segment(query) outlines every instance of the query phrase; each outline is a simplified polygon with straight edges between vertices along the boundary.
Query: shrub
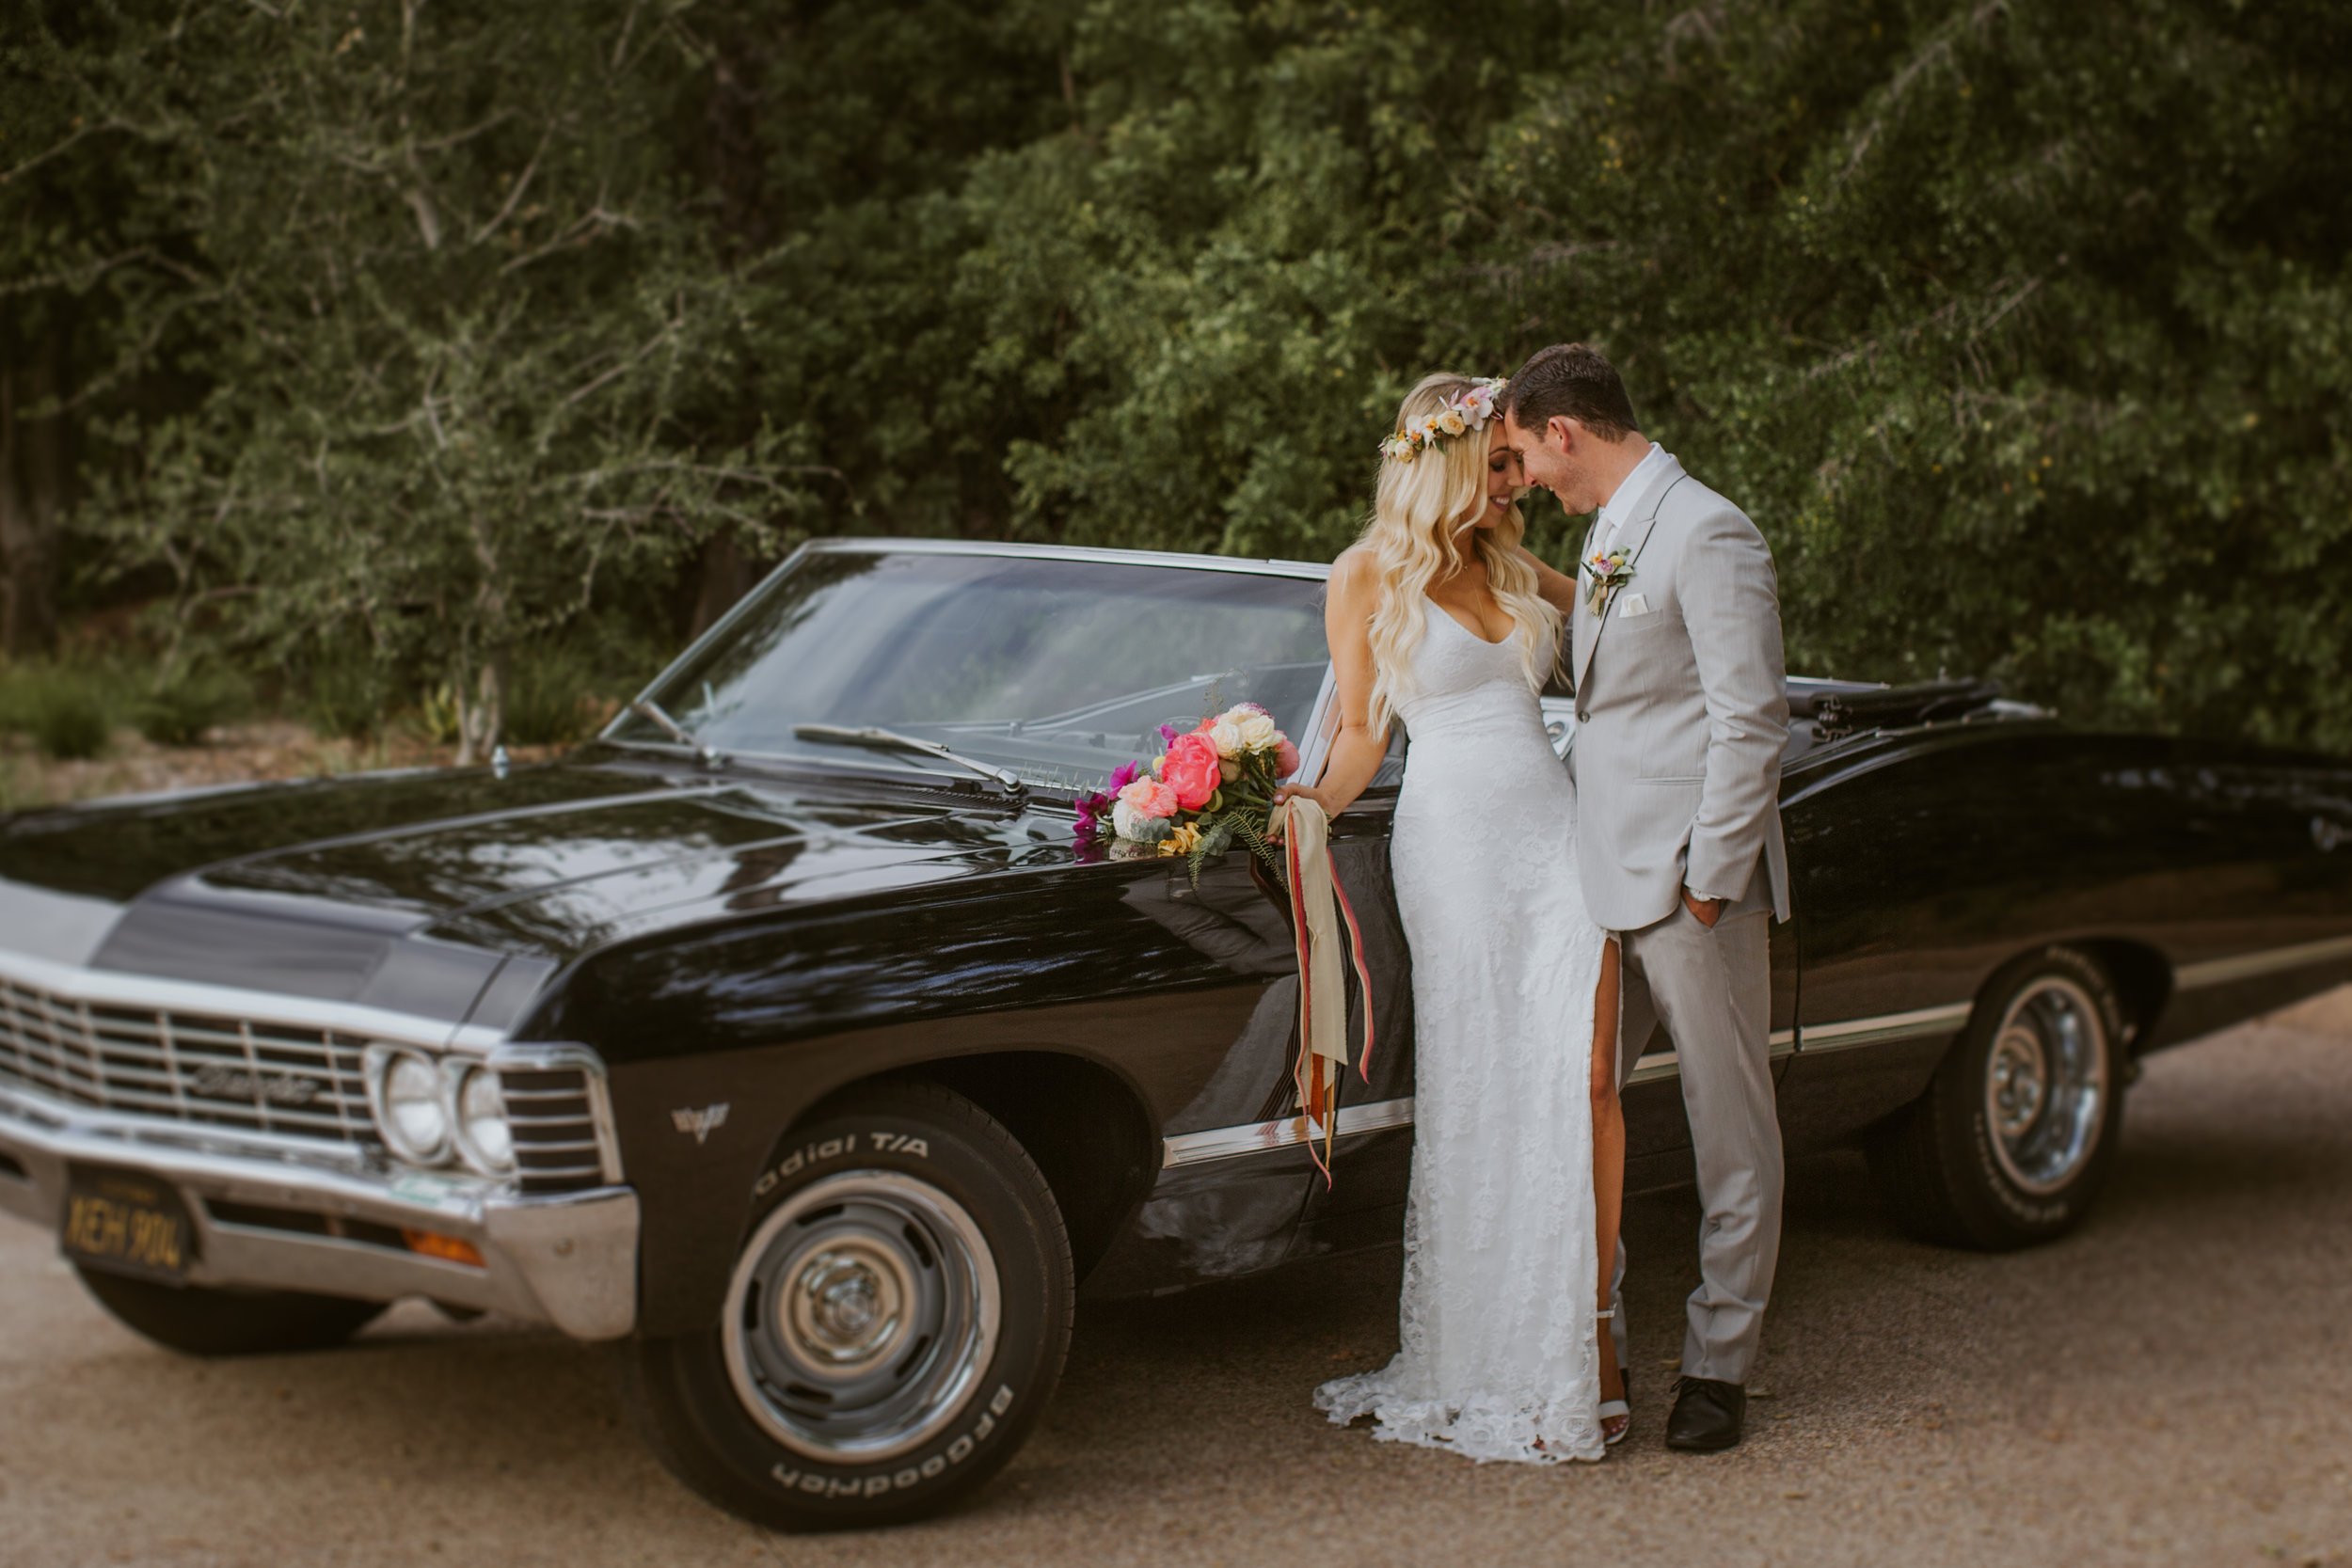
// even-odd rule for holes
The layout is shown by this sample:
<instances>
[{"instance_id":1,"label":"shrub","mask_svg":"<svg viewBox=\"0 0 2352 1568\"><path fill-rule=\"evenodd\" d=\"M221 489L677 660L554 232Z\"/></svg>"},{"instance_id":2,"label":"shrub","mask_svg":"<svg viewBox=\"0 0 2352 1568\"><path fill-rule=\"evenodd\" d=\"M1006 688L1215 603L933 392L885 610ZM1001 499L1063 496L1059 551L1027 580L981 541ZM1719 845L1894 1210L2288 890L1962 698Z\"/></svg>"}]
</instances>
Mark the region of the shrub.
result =
<instances>
[{"instance_id":1,"label":"shrub","mask_svg":"<svg viewBox=\"0 0 2352 1568\"><path fill-rule=\"evenodd\" d=\"M253 688L240 673L224 666L185 667L168 675L162 684L140 699L135 707L135 722L147 738L159 745L181 747L201 744L208 730L251 711Z\"/></svg>"},{"instance_id":2,"label":"shrub","mask_svg":"<svg viewBox=\"0 0 2352 1568\"><path fill-rule=\"evenodd\" d=\"M122 708L120 677L114 670L100 664L69 664L41 660L0 665L0 730L23 734L47 756L62 760L80 760L99 755L108 744L116 716Z\"/></svg>"},{"instance_id":3,"label":"shrub","mask_svg":"<svg viewBox=\"0 0 2352 1568\"><path fill-rule=\"evenodd\" d=\"M113 718L106 683L85 673L53 669L32 693L24 717L24 728L46 755L62 761L92 758L104 752L111 735Z\"/></svg>"},{"instance_id":4,"label":"shrub","mask_svg":"<svg viewBox=\"0 0 2352 1568\"><path fill-rule=\"evenodd\" d=\"M421 738L437 745L453 745L460 739L461 710L455 689L452 683L443 681L421 694L411 717L411 727Z\"/></svg>"},{"instance_id":5,"label":"shrub","mask_svg":"<svg viewBox=\"0 0 2352 1568\"><path fill-rule=\"evenodd\" d=\"M503 738L510 743L520 745L564 744L580 739L592 727L597 684L586 660L570 649L557 644L524 651L512 660L504 707Z\"/></svg>"},{"instance_id":6,"label":"shrub","mask_svg":"<svg viewBox=\"0 0 2352 1568\"><path fill-rule=\"evenodd\" d=\"M316 732L331 736L358 741L369 740L383 728L394 699L394 682L386 667L368 654L359 652L328 657L310 669L304 688L304 716Z\"/></svg>"}]
</instances>

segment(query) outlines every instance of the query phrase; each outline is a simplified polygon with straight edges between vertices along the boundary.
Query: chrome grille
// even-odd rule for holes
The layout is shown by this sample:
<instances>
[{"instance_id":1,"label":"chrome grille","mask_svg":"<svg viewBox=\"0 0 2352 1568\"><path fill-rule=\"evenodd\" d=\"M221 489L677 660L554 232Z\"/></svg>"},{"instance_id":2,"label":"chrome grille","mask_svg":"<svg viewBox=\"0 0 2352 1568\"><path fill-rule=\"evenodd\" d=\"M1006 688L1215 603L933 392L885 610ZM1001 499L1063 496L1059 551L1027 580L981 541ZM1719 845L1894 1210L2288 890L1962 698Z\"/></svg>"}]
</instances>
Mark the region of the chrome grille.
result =
<instances>
[{"instance_id":1,"label":"chrome grille","mask_svg":"<svg viewBox=\"0 0 2352 1568\"><path fill-rule=\"evenodd\" d=\"M72 1000L0 976L0 1079L84 1106L246 1132L308 1138L358 1147L376 1143L362 1078L363 1039L319 1028L180 1011L128 1007Z\"/></svg>"},{"instance_id":2,"label":"chrome grille","mask_svg":"<svg viewBox=\"0 0 2352 1568\"><path fill-rule=\"evenodd\" d=\"M609 1149L599 1132L602 1077L576 1066L500 1065L500 1090L514 1142L520 1189L527 1194L558 1193L597 1187L612 1178L608 1173Z\"/></svg>"}]
</instances>

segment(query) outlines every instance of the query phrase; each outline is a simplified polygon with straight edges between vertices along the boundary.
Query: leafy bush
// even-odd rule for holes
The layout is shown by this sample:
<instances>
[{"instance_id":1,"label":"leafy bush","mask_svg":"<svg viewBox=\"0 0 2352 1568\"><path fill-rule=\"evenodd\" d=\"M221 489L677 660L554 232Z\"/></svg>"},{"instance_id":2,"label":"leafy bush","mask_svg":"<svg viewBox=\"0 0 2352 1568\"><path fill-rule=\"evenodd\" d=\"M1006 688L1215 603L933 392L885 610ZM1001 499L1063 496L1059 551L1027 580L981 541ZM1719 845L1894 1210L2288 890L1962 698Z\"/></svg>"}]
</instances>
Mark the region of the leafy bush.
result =
<instances>
[{"instance_id":1,"label":"leafy bush","mask_svg":"<svg viewBox=\"0 0 2352 1568\"><path fill-rule=\"evenodd\" d=\"M0 730L24 735L49 758L77 760L96 756L105 750L117 715L124 709L122 673L102 663L69 663L51 660L29 660L0 665Z\"/></svg>"},{"instance_id":2,"label":"leafy bush","mask_svg":"<svg viewBox=\"0 0 2352 1568\"><path fill-rule=\"evenodd\" d=\"M225 666L208 665L179 670L138 701L134 709L134 721L146 738L159 745L181 747L201 744L208 730L250 712L253 701L252 686L241 673Z\"/></svg>"},{"instance_id":3,"label":"leafy bush","mask_svg":"<svg viewBox=\"0 0 2352 1568\"><path fill-rule=\"evenodd\" d=\"M510 670L504 705L504 740L520 745L564 744L580 739L592 728L596 683L587 661L566 647L527 649L516 657Z\"/></svg>"},{"instance_id":4,"label":"leafy bush","mask_svg":"<svg viewBox=\"0 0 2352 1568\"><path fill-rule=\"evenodd\" d=\"M311 667L303 687L302 703L303 714L313 729L326 736L361 741L373 737L383 727L394 701L395 686L390 673L382 664L364 652L326 656Z\"/></svg>"},{"instance_id":5,"label":"leafy bush","mask_svg":"<svg viewBox=\"0 0 2352 1568\"><path fill-rule=\"evenodd\" d=\"M561 638L528 646L516 654L510 664L505 699L503 739L522 745L561 744L583 739L597 730L664 665L672 650L617 616L593 617L570 628Z\"/></svg>"},{"instance_id":6,"label":"leafy bush","mask_svg":"<svg viewBox=\"0 0 2352 1568\"><path fill-rule=\"evenodd\" d=\"M461 709L455 689L452 683L444 681L422 693L409 719L410 725L419 736L437 745L455 745L461 735Z\"/></svg>"},{"instance_id":7,"label":"leafy bush","mask_svg":"<svg viewBox=\"0 0 2352 1568\"><path fill-rule=\"evenodd\" d=\"M8 726L28 735L44 754L57 760L80 760L101 755L110 740L118 695L104 673L55 665L21 667L10 682Z\"/></svg>"}]
</instances>

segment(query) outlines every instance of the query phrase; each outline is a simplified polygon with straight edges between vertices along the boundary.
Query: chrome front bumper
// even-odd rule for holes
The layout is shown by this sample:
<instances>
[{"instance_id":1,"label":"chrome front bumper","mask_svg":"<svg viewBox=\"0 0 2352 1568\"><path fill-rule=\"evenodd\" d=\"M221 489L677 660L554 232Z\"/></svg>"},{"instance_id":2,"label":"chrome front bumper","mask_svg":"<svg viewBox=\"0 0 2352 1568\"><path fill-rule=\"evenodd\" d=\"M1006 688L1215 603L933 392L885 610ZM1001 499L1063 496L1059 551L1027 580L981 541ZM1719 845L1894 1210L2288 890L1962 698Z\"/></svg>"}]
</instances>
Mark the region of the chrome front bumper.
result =
<instances>
[{"instance_id":1,"label":"chrome front bumper","mask_svg":"<svg viewBox=\"0 0 2352 1568\"><path fill-rule=\"evenodd\" d=\"M126 1167L173 1182L187 1202L198 1243L188 1284L292 1290L386 1301L412 1295L546 1323L578 1339L594 1340L624 1337L635 1327L640 1211L637 1195L625 1185L526 1198L498 1183L445 1173L389 1171L362 1163L338 1148L276 1148L256 1140L215 1137L198 1129L87 1110L14 1087L0 1085L0 1208L56 1233L62 1223L69 1164ZM484 1259L480 1268L391 1244L406 1230L467 1242Z\"/></svg>"}]
</instances>

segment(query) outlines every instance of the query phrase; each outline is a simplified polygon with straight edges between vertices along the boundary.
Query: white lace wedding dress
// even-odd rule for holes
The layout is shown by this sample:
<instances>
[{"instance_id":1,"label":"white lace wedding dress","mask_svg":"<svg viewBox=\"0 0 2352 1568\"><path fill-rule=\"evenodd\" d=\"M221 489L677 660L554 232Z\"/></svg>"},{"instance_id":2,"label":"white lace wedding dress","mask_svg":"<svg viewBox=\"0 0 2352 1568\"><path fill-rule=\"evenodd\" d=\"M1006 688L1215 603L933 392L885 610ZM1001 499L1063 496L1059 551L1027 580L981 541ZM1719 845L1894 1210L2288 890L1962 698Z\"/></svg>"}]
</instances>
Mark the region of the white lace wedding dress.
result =
<instances>
[{"instance_id":1,"label":"white lace wedding dress","mask_svg":"<svg viewBox=\"0 0 2352 1568\"><path fill-rule=\"evenodd\" d=\"M1474 1459L1547 1463L1600 1458L1595 1210L1588 1070L1604 934L1586 916L1573 848L1572 793L1512 643L1489 644L1431 601L1410 670L1416 684L1396 705L1411 736L1390 849L1397 904L1413 961L1416 1128L1406 1211L1399 1352L1383 1370L1325 1382L1312 1398L1336 1424L1374 1416L1375 1437L1449 1449Z\"/></svg>"}]
</instances>

